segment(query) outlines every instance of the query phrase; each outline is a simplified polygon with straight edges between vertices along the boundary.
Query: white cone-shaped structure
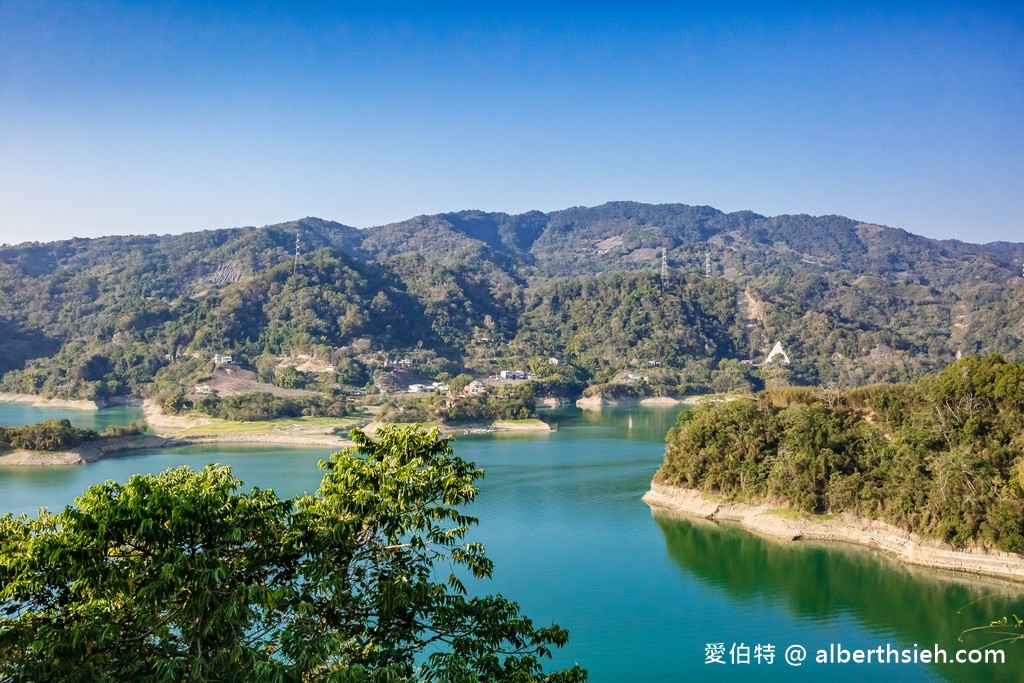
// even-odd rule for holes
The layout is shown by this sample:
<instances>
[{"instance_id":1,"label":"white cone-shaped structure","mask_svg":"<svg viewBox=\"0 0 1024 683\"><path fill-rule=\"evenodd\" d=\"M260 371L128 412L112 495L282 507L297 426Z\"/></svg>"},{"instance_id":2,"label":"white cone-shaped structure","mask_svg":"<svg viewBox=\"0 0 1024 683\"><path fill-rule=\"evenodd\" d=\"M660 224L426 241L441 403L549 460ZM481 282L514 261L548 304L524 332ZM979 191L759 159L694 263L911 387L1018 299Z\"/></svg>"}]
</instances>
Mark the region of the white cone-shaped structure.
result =
<instances>
[{"instance_id":1,"label":"white cone-shaped structure","mask_svg":"<svg viewBox=\"0 0 1024 683\"><path fill-rule=\"evenodd\" d=\"M776 360L786 365L790 364L790 359L784 350L780 342L776 342L776 343L764 361L765 364L770 363Z\"/></svg>"}]
</instances>

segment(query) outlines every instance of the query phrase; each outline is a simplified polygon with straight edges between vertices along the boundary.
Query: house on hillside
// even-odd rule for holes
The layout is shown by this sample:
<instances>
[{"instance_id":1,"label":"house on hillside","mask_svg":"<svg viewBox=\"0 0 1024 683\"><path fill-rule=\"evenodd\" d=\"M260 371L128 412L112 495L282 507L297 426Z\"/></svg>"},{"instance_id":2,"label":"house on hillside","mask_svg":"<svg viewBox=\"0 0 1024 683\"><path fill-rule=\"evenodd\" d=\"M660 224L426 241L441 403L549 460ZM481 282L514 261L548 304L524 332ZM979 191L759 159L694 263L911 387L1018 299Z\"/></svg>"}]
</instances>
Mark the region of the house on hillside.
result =
<instances>
[{"instance_id":1,"label":"house on hillside","mask_svg":"<svg viewBox=\"0 0 1024 683\"><path fill-rule=\"evenodd\" d=\"M463 395L467 395L469 396L482 394L486 392L486 386L478 380L474 380L463 388Z\"/></svg>"},{"instance_id":2,"label":"house on hillside","mask_svg":"<svg viewBox=\"0 0 1024 683\"><path fill-rule=\"evenodd\" d=\"M504 370L500 372L500 378L503 380L522 380L527 379L527 374L525 371L517 370Z\"/></svg>"},{"instance_id":3,"label":"house on hillside","mask_svg":"<svg viewBox=\"0 0 1024 683\"><path fill-rule=\"evenodd\" d=\"M231 355L227 355L215 354L213 358L214 363L219 364L233 364L233 358Z\"/></svg>"}]
</instances>

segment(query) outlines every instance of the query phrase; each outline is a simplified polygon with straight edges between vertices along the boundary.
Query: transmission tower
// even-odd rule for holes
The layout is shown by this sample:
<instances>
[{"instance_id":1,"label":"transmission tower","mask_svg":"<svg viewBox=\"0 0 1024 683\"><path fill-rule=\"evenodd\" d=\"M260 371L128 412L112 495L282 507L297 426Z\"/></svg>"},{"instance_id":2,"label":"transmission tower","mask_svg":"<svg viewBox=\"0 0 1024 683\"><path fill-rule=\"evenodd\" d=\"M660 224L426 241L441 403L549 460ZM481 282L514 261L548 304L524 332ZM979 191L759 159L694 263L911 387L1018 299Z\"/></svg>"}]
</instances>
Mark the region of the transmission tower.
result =
<instances>
[{"instance_id":1,"label":"transmission tower","mask_svg":"<svg viewBox=\"0 0 1024 683\"><path fill-rule=\"evenodd\" d=\"M710 251L706 251L705 256L705 270L704 274L705 278L710 278L712 274L711 265L711 258Z\"/></svg>"},{"instance_id":2,"label":"transmission tower","mask_svg":"<svg viewBox=\"0 0 1024 683\"><path fill-rule=\"evenodd\" d=\"M293 274L297 273L298 266L300 253L300 239L301 231L297 231L296 235L295 248L294 260L293 265Z\"/></svg>"},{"instance_id":3,"label":"transmission tower","mask_svg":"<svg viewBox=\"0 0 1024 683\"><path fill-rule=\"evenodd\" d=\"M661 277L663 286L666 284L668 276L667 255L667 248L663 247L662 259L661 270Z\"/></svg>"}]
</instances>

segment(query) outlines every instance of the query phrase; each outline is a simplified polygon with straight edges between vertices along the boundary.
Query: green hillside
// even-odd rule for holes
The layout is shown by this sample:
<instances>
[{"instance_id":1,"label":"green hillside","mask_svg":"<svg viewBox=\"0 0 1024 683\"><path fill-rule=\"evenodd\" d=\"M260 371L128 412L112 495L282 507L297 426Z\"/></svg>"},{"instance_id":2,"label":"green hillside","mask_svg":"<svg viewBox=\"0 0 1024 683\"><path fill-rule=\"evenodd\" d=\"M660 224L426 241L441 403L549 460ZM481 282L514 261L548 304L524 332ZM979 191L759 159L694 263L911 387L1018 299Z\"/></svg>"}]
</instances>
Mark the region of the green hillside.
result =
<instances>
[{"instance_id":1,"label":"green hillside","mask_svg":"<svg viewBox=\"0 0 1024 683\"><path fill-rule=\"evenodd\" d=\"M209 372L212 354L229 354L267 380L280 381L280 359L313 357L334 368L334 375L288 376L287 384L324 390L362 387L398 362L423 377L531 368L553 388L634 382L642 393L701 392L788 384L853 386L880 381L910 381L955 359L956 355L997 353L1021 361L1024 245L941 242L837 216L761 216L751 212L724 213L710 207L618 203L515 215L469 211L416 218L364 230L312 217L274 226L223 229L169 236L124 236L0 246L0 389L89 399L150 394L185 386ZM780 341L793 363L784 367L757 367L774 344Z\"/></svg>"},{"instance_id":2,"label":"green hillside","mask_svg":"<svg viewBox=\"0 0 1024 683\"><path fill-rule=\"evenodd\" d=\"M852 512L960 546L983 545L1018 553L1024 550L1024 367L995 355L980 359L973 355L913 384L875 385L846 391L794 388L772 390L728 403L704 406L682 413L670 433L664 462L654 481L695 489L732 500L777 502L808 513Z\"/></svg>"}]
</instances>

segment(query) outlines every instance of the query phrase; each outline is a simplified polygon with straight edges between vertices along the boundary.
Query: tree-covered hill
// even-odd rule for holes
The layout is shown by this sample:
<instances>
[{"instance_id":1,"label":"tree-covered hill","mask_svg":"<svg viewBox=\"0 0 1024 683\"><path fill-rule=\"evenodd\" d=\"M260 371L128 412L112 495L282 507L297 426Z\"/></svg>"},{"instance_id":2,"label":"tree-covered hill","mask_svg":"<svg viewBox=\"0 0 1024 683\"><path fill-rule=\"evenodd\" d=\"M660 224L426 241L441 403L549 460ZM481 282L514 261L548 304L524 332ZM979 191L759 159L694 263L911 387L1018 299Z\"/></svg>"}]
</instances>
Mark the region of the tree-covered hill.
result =
<instances>
[{"instance_id":1,"label":"tree-covered hill","mask_svg":"<svg viewBox=\"0 0 1024 683\"><path fill-rule=\"evenodd\" d=\"M5 390L93 397L150 393L200 378L213 353L227 353L273 377L271 358L311 355L333 361L339 385L361 385L398 353L428 375L530 366L554 377L554 385L606 382L642 361L666 370L660 380L668 389L694 391L785 383L854 385L886 380L909 381L964 354L1000 353L1016 361L1024 334L1023 244L976 245L934 240L837 216L763 216L750 212L724 213L710 207L618 203L516 215L468 211L420 217L364 230L312 217L262 228L235 228L167 236L119 236L0 247L0 372ZM767 373L756 366L778 340L794 362ZM538 365L548 358L559 358L569 369Z\"/></svg>"},{"instance_id":2,"label":"tree-covered hill","mask_svg":"<svg viewBox=\"0 0 1024 683\"><path fill-rule=\"evenodd\" d=\"M981 544L1021 554L1024 548L1024 367L994 355L981 359L973 355L913 384L881 384L844 391L788 387L683 413L668 436L665 460L654 480L743 501L776 501L809 513L851 512L960 546Z\"/></svg>"}]
</instances>

